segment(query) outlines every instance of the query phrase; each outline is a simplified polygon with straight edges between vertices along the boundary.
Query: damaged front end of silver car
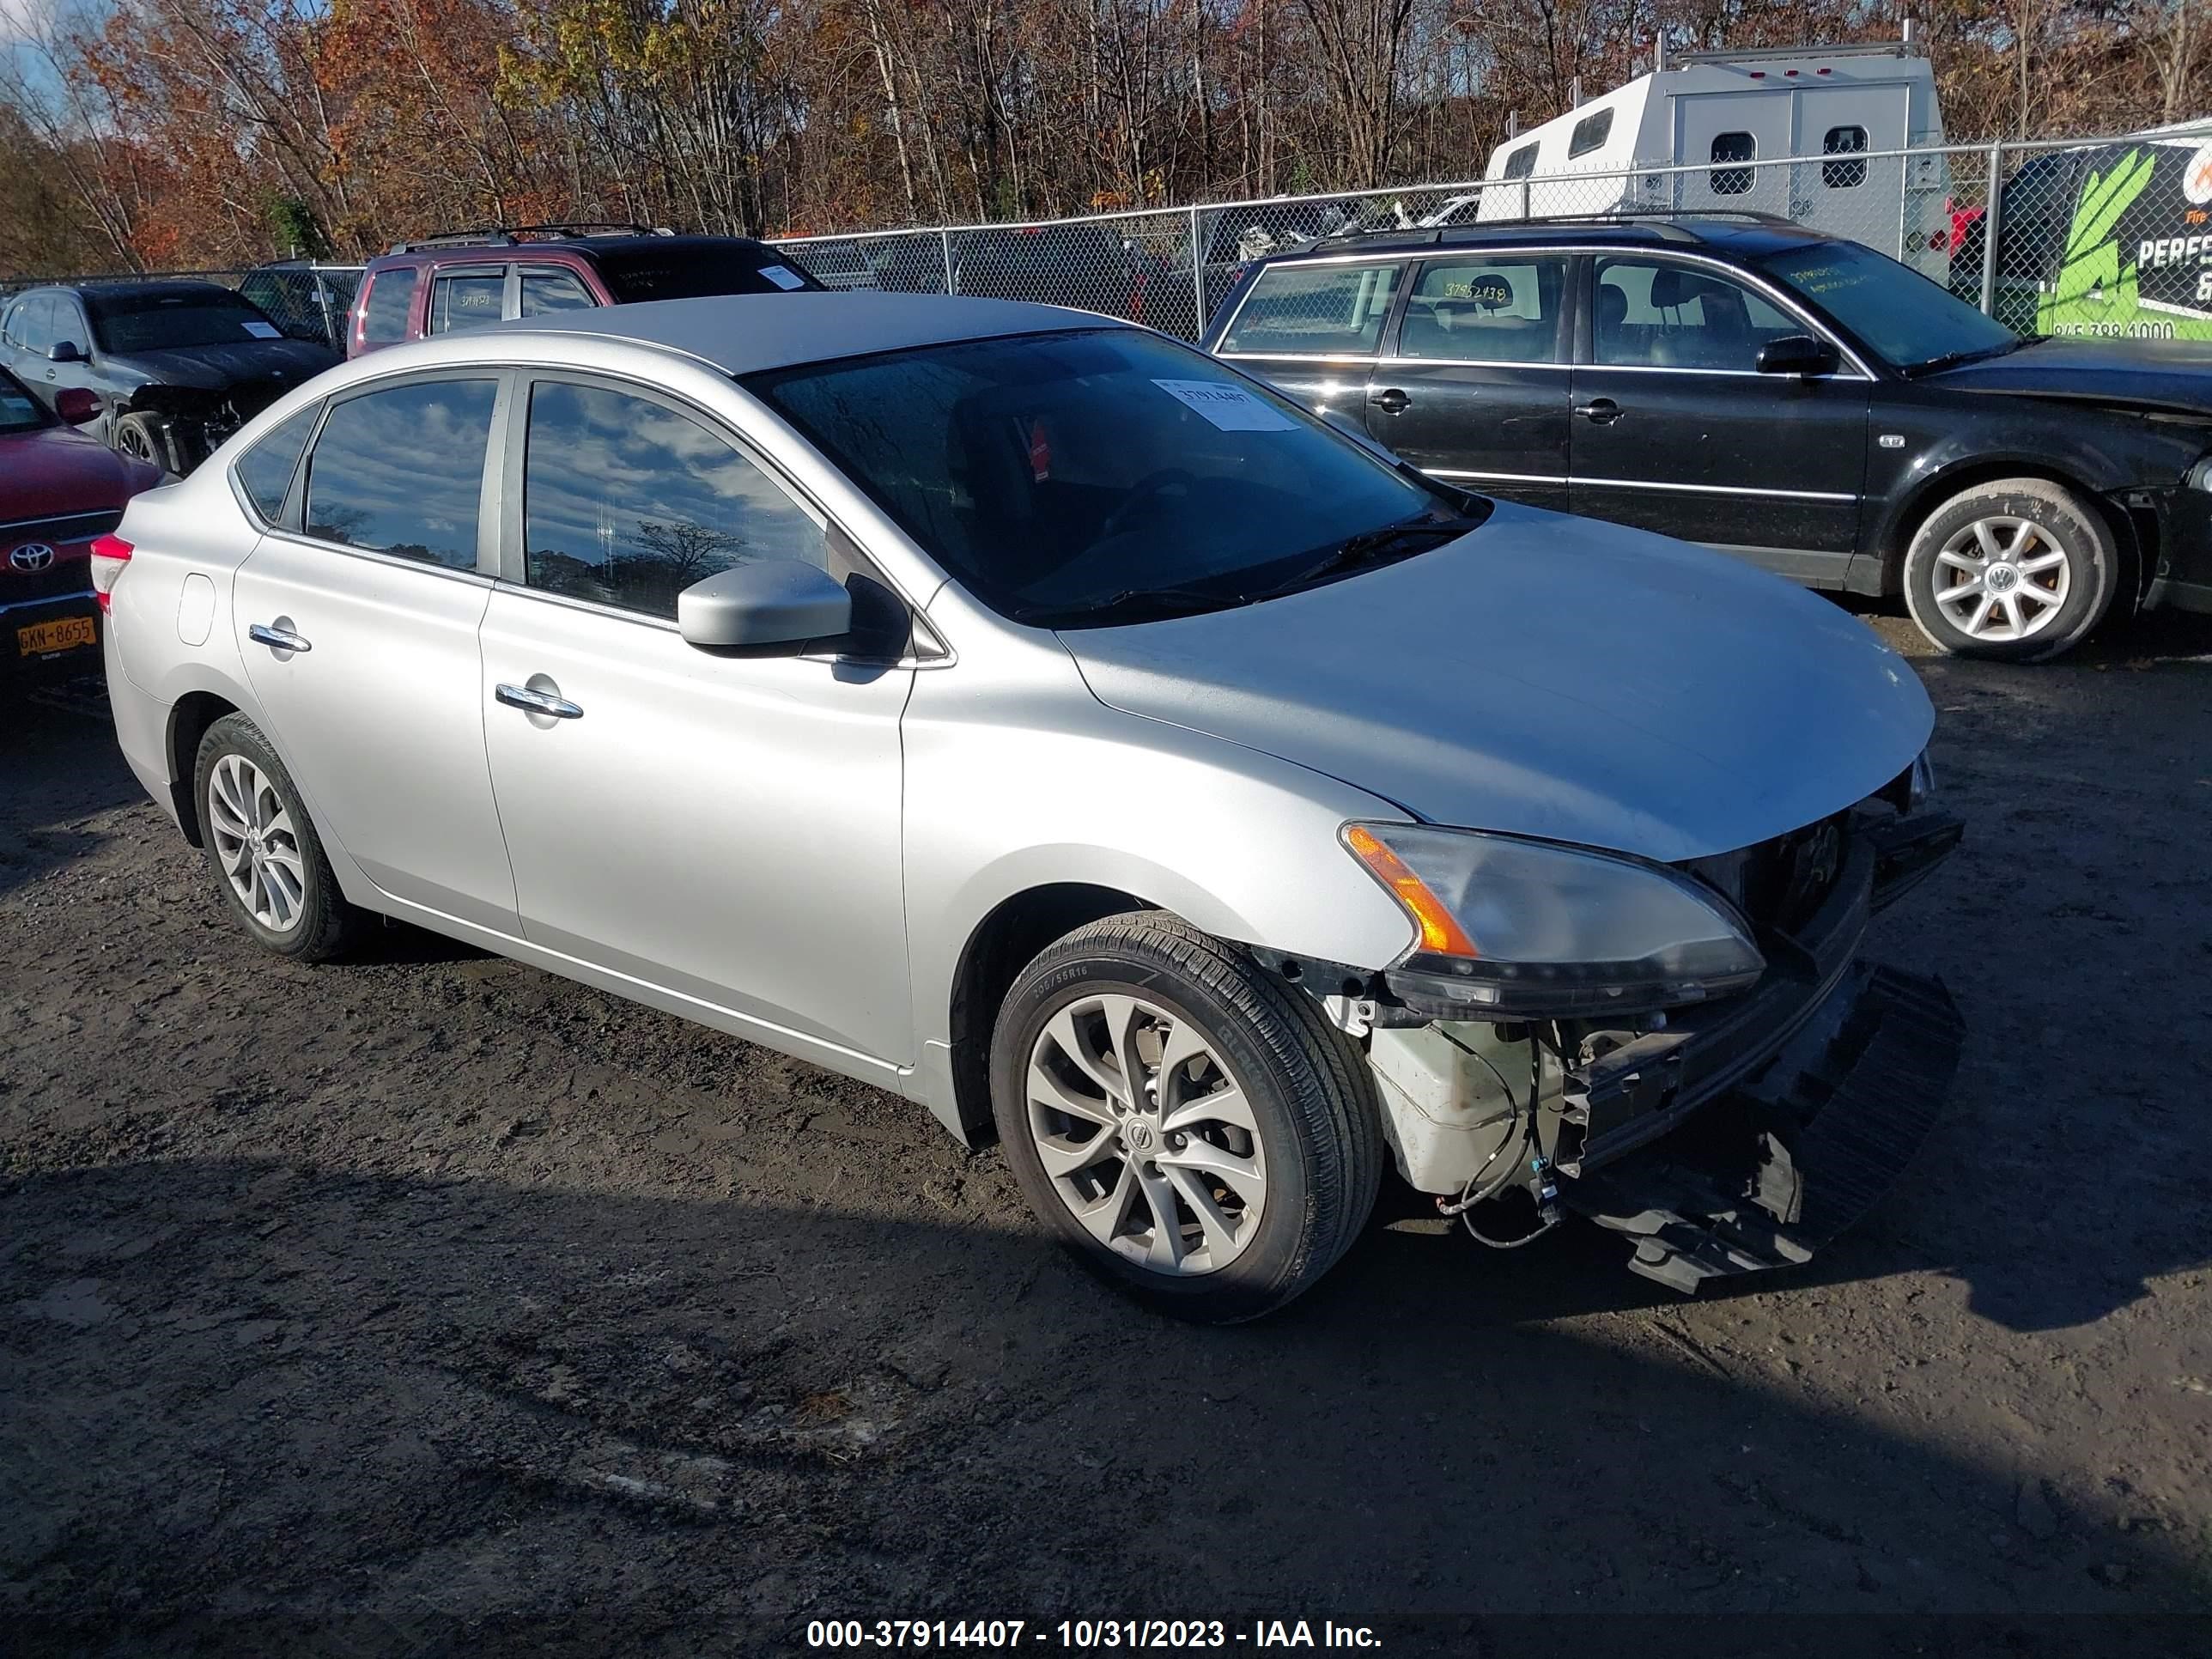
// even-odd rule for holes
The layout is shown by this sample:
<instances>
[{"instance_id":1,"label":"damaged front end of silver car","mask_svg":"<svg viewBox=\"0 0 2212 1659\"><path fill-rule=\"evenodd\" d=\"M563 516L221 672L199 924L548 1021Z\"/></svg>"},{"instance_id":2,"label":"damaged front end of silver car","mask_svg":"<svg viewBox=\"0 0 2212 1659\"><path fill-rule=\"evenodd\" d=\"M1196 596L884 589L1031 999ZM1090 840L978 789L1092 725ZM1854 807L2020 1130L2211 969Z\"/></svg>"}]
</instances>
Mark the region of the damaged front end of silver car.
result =
<instances>
[{"instance_id":1,"label":"damaged front end of silver car","mask_svg":"<svg viewBox=\"0 0 2212 1659\"><path fill-rule=\"evenodd\" d=\"M1399 1172L1486 1245L1517 1249L1577 1213L1629 1239L1632 1270L1686 1293L1713 1279L1802 1263L1866 1212L1913 1158L1934 1126L1957 1071L1964 1026L1940 980L1861 958L1870 918L1921 880L1959 844L1960 821L1933 805L1925 757L1875 795L1820 823L1734 853L1668 866L1535 842L1498 851L1498 838L1382 825L1346 842L1406 906L1421 935L1403 961L1356 987L1301 966L1308 982L1340 985L1330 1012L1365 1048Z\"/></svg>"}]
</instances>

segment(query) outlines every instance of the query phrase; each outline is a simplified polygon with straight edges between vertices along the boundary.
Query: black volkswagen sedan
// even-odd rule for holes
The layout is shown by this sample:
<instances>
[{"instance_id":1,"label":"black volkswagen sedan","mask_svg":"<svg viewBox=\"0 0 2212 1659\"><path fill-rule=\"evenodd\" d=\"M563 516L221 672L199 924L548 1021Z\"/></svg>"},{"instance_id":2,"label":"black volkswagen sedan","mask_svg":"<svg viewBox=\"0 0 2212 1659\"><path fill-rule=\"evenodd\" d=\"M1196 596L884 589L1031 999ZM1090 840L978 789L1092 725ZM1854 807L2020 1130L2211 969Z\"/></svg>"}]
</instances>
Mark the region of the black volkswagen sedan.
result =
<instances>
[{"instance_id":1,"label":"black volkswagen sedan","mask_svg":"<svg viewBox=\"0 0 2212 1659\"><path fill-rule=\"evenodd\" d=\"M1861 246L1753 215L1545 222L1340 237L1255 264L1215 315L1206 345L1435 476L1537 505L1626 523L1727 550L1816 587L1905 598L1914 620L1937 647L1960 654L2036 661L2064 653L2112 611L2169 606L2212 613L2212 348L2157 342L2023 339L1914 271Z\"/></svg>"}]
</instances>

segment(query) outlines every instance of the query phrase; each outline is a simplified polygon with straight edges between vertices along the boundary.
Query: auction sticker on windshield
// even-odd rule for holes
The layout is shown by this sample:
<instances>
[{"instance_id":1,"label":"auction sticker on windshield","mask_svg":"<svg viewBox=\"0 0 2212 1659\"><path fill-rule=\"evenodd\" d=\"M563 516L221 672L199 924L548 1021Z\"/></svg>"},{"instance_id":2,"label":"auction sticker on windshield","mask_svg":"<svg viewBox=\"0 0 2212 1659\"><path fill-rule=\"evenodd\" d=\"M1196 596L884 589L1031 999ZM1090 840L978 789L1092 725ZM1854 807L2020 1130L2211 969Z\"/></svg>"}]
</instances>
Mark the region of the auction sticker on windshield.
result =
<instances>
[{"instance_id":1,"label":"auction sticker on windshield","mask_svg":"<svg viewBox=\"0 0 2212 1659\"><path fill-rule=\"evenodd\" d=\"M786 292L796 290L804 286L804 279L786 266L780 264L769 264L759 268L759 275Z\"/></svg>"},{"instance_id":2,"label":"auction sticker on windshield","mask_svg":"<svg viewBox=\"0 0 2212 1659\"><path fill-rule=\"evenodd\" d=\"M1249 392L1232 384L1182 380L1154 379L1153 384L1192 409L1216 428L1224 431L1287 431L1298 429L1296 422Z\"/></svg>"}]
</instances>

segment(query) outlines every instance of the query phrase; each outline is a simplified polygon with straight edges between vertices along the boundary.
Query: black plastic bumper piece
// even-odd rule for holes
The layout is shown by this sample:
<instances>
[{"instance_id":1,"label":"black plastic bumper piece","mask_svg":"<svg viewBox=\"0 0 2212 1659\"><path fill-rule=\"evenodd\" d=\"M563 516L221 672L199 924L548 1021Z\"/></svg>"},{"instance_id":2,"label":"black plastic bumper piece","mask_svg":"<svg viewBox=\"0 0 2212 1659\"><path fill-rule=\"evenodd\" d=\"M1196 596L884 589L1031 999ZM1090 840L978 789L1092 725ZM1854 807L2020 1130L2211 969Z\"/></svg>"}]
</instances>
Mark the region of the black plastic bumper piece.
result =
<instances>
[{"instance_id":1,"label":"black plastic bumper piece","mask_svg":"<svg viewBox=\"0 0 2212 1659\"><path fill-rule=\"evenodd\" d=\"M1632 1271L1692 1294L1709 1279L1802 1263L1869 1209L1918 1151L1939 1115L1958 1067L1964 1026L1952 998L1938 980L1864 963L1851 964L1771 1064L1653 1144L1561 1184L1561 1201L1602 1226L1633 1238Z\"/></svg>"}]
</instances>

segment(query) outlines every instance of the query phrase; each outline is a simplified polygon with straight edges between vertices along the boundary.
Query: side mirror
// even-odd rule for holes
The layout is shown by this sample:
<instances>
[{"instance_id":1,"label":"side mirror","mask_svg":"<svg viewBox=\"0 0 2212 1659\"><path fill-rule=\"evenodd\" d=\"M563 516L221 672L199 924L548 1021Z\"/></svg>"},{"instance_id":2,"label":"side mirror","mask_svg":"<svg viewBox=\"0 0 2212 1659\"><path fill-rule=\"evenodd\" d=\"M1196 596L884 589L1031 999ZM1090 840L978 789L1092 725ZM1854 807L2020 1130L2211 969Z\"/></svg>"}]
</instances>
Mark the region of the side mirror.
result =
<instances>
[{"instance_id":1,"label":"side mirror","mask_svg":"<svg viewBox=\"0 0 2212 1659\"><path fill-rule=\"evenodd\" d=\"M1759 374L1816 376L1833 373L1839 365L1839 356L1836 348L1808 335L1780 336L1761 345L1754 364Z\"/></svg>"},{"instance_id":2,"label":"side mirror","mask_svg":"<svg viewBox=\"0 0 2212 1659\"><path fill-rule=\"evenodd\" d=\"M82 346L73 341L64 339L56 342L48 350L46 355L49 361L58 364L75 363L85 361L85 353Z\"/></svg>"},{"instance_id":3,"label":"side mirror","mask_svg":"<svg viewBox=\"0 0 2212 1659\"><path fill-rule=\"evenodd\" d=\"M81 426L96 418L101 410L98 396L88 388L70 387L60 391L56 398L55 413L61 421L70 426Z\"/></svg>"},{"instance_id":4,"label":"side mirror","mask_svg":"<svg viewBox=\"0 0 2212 1659\"><path fill-rule=\"evenodd\" d=\"M683 590L677 598L680 635L690 645L704 647L799 647L808 641L845 635L852 628L852 600L846 588L820 568L798 560L773 558L746 562L715 574Z\"/></svg>"}]
</instances>

